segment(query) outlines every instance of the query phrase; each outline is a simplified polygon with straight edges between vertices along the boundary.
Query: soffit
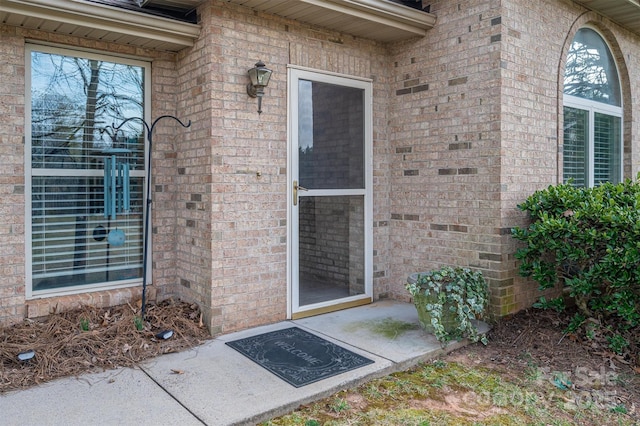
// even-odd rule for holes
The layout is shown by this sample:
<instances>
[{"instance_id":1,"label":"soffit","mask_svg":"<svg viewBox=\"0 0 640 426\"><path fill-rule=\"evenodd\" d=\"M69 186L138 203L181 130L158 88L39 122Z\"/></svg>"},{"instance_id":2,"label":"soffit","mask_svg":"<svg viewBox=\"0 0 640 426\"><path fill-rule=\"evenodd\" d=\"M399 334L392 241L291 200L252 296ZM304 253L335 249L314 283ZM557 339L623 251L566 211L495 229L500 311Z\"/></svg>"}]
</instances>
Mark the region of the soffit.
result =
<instances>
[{"instance_id":1,"label":"soffit","mask_svg":"<svg viewBox=\"0 0 640 426\"><path fill-rule=\"evenodd\" d=\"M609 18L613 21L633 32L640 35L640 0L573 0L592 10L596 11Z\"/></svg>"},{"instance_id":2,"label":"soffit","mask_svg":"<svg viewBox=\"0 0 640 426\"><path fill-rule=\"evenodd\" d=\"M193 24L197 23L197 17L196 10L198 5L207 0L84 0L86 1L120 8L151 15L159 16Z\"/></svg>"},{"instance_id":3,"label":"soffit","mask_svg":"<svg viewBox=\"0 0 640 426\"><path fill-rule=\"evenodd\" d=\"M418 36L425 36L427 31L434 26L436 19L435 15L426 12L385 0L226 0L232 3L244 6L259 11L273 14L287 18L352 35L384 42L396 41Z\"/></svg>"},{"instance_id":4,"label":"soffit","mask_svg":"<svg viewBox=\"0 0 640 426\"><path fill-rule=\"evenodd\" d=\"M96 2L79 0L0 0L0 22L7 25L23 28L40 30L60 34L125 44L158 50L177 51L193 45L200 32L198 25L112 6ZM184 7L191 2L194 7L199 3L176 0L170 3L182 3Z\"/></svg>"},{"instance_id":5,"label":"soffit","mask_svg":"<svg viewBox=\"0 0 640 426\"><path fill-rule=\"evenodd\" d=\"M201 3L203 3L203 0L140 0L143 7L148 4L156 5L160 7L166 7L180 9L192 9L196 7Z\"/></svg>"}]
</instances>

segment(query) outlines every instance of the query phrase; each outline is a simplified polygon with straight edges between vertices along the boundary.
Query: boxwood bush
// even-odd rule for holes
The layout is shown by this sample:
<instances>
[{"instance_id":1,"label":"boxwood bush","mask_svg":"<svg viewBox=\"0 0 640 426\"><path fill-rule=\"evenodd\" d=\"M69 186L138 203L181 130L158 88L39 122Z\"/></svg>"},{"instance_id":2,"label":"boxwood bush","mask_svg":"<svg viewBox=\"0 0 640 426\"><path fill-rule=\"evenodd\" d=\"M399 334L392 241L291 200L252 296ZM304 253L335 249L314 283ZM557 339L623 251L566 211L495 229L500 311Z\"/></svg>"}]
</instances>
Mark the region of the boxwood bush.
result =
<instances>
[{"instance_id":1,"label":"boxwood bush","mask_svg":"<svg viewBox=\"0 0 640 426\"><path fill-rule=\"evenodd\" d=\"M632 355L639 342L633 341L640 323L640 185L638 181L627 180L618 184L605 183L593 188L580 188L567 184L556 185L536 192L518 207L530 214L531 222L527 228L512 228L512 236L526 245L516 251L516 258L520 260L520 274L536 281L541 290L552 288L559 284L565 285L577 308L577 312L567 331L572 332L583 329L591 339L598 333L607 340L610 348L621 355ZM535 306L564 309L564 299L546 300L542 298Z\"/></svg>"}]
</instances>

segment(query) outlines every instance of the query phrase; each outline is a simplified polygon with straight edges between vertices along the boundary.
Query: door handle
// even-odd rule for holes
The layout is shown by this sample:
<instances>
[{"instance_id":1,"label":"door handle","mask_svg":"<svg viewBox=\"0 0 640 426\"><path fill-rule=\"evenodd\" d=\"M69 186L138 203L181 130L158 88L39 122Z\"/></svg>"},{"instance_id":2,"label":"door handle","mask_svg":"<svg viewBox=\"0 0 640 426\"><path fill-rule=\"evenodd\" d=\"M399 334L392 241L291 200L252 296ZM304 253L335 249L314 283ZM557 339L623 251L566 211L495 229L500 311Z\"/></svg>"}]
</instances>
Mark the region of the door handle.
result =
<instances>
[{"instance_id":1,"label":"door handle","mask_svg":"<svg viewBox=\"0 0 640 426\"><path fill-rule=\"evenodd\" d=\"M293 204L295 207L298 203L298 191L308 191L308 189L299 185L297 180L293 180Z\"/></svg>"}]
</instances>

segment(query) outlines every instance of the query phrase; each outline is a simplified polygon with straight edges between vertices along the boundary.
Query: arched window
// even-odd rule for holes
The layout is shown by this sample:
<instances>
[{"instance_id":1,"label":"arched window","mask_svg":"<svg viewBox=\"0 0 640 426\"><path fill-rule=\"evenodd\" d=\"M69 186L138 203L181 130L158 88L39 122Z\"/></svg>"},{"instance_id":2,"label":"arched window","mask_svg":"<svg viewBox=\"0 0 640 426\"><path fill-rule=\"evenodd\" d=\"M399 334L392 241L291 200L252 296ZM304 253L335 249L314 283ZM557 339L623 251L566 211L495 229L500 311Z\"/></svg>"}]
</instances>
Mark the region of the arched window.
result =
<instances>
[{"instance_id":1,"label":"arched window","mask_svg":"<svg viewBox=\"0 0 640 426\"><path fill-rule=\"evenodd\" d=\"M619 79L615 62L607 45L597 32L588 28L582 28L576 34L568 51L564 77L564 146L563 181L568 182L571 178L574 185L590 187L605 182L619 183L622 173L622 106Z\"/></svg>"}]
</instances>

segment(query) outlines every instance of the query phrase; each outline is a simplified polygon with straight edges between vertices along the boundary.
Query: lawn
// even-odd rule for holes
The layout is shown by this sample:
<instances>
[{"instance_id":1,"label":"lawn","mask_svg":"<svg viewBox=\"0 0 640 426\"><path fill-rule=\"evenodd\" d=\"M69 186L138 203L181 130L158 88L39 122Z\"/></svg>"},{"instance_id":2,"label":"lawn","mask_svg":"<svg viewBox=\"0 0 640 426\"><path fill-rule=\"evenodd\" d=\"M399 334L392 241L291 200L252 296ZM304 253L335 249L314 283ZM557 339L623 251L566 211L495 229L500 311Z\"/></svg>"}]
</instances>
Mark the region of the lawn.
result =
<instances>
[{"instance_id":1,"label":"lawn","mask_svg":"<svg viewBox=\"0 0 640 426\"><path fill-rule=\"evenodd\" d=\"M602 346L562 333L571 315L547 311L529 310L495 324L489 335L489 345L474 344L409 370L373 380L356 388L345 390L265 423L263 425L494 425L640 425L640 372L634 363L606 350Z\"/></svg>"}]
</instances>

